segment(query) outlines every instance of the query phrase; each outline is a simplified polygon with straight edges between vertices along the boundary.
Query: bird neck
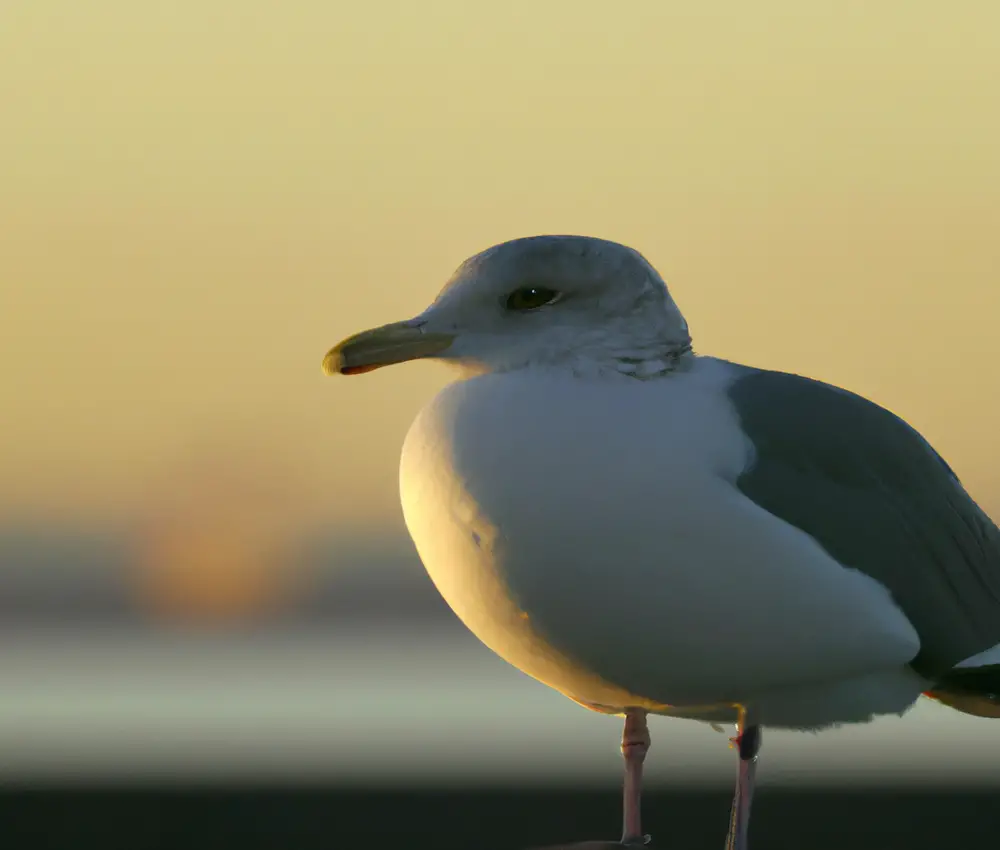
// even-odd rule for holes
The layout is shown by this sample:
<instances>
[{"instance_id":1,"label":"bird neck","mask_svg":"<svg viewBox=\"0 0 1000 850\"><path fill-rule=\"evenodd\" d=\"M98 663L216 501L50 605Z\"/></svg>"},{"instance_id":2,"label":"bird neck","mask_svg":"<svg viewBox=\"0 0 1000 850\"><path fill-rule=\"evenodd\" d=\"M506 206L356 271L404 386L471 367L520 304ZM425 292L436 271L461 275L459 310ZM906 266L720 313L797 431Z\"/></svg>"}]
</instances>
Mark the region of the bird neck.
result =
<instances>
[{"instance_id":1,"label":"bird neck","mask_svg":"<svg viewBox=\"0 0 1000 850\"><path fill-rule=\"evenodd\" d=\"M621 374L641 380L658 378L688 368L693 356L691 339L689 338L681 344L672 343L649 347L640 351L632 350L613 353L613 368Z\"/></svg>"}]
</instances>

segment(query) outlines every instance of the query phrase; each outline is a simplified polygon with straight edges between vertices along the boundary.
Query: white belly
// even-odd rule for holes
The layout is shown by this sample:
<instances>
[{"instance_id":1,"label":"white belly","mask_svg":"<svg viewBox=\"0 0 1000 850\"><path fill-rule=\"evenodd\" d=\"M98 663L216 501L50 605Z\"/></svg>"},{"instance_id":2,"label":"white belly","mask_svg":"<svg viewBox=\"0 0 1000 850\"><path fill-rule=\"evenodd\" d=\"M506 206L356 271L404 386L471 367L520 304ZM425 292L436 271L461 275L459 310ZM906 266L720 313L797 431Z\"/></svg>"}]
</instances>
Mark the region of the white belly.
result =
<instances>
[{"instance_id":1,"label":"white belly","mask_svg":"<svg viewBox=\"0 0 1000 850\"><path fill-rule=\"evenodd\" d=\"M649 708L744 703L762 694L898 670L920 648L915 632L879 584L832 561L809 537L770 516L745 499L732 484L751 453L724 394L730 368L722 362L701 358L693 371L652 382L564 380L541 372L486 376L450 386L421 412L407 436L401 463L401 496L406 524L430 577L461 620L491 649L521 670L579 701L613 707L639 705Z\"/></svg>"}]
</instances>

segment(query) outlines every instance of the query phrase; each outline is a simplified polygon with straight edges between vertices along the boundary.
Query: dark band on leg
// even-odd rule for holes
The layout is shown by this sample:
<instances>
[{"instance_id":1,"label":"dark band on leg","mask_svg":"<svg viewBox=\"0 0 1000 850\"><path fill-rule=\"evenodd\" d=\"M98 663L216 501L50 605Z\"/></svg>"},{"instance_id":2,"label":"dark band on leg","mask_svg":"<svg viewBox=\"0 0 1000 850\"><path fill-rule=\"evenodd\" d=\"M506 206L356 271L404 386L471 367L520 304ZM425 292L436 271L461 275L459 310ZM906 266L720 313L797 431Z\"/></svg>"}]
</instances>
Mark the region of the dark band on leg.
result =
<instances>
[{"instance_id":1,"label":"dark band on leg","mask_svg":"<svg viewBox=\"0 0 1000 850\"><path fill-rule=\"evenodd\" d=\"M762 731L760 725L749 725L744 729L739 737L739 755L741 760L747 761L756 757L760 749L762 738Z\"/></svg>"}]
</instances>

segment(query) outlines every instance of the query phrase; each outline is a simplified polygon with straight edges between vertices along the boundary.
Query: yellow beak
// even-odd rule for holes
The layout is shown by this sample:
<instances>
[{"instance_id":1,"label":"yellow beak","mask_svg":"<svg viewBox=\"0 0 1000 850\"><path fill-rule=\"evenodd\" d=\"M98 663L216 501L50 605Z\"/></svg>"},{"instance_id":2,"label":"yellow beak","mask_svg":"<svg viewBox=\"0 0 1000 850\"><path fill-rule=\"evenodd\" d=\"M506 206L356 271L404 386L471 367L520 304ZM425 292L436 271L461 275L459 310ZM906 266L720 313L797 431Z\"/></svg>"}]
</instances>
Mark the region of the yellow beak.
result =
<instances>
[{"instance_id":1,"label":"yellow beak","mask_svg":"<svg viewBox=\"0 0 1000 850\"><path fill-rule=\"evenodd\" d=\"M426 332L412 322L397 322L355 334L340 342L327 353L323 361L323 371L328 375L340 374L345 375L359 374L392 364L433 356L446 350L455 339L454 334Z\"/></svg>"}]
</instances>

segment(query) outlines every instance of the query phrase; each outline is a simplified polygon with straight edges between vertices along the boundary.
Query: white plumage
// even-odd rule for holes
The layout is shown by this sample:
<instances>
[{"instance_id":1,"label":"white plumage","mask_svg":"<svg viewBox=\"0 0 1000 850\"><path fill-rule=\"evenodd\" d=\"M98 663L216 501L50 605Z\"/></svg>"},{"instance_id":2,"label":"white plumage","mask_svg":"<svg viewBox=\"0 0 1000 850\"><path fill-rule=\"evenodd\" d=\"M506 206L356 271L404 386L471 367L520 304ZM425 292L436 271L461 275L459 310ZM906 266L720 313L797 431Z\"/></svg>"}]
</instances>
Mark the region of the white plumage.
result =
<instances>
[{"instance_id":1,"label":"white plumage","mask_svg":"<svg viewBox=\"0 0 1000 850\"><path fill-rule=\"evenodd\" d=\"M809 536L759 508L732 483L753 457L724 390L736 374L725 361L699 357L685 373L660 381L640 381L614 376L568 377L556 369L521 370L472 378L447 388L419 414L405 441L399 475L406 524L432 580L467 627L508 662L578 701L620 711L628 705L671 714L735 718L734 705L755 704L762 723L805 728L869 719L873 714L903 711L927 685L904 666L919 651L919 638L886 589L863 574L837 564Z\"/></svg>"}]
</instances>

